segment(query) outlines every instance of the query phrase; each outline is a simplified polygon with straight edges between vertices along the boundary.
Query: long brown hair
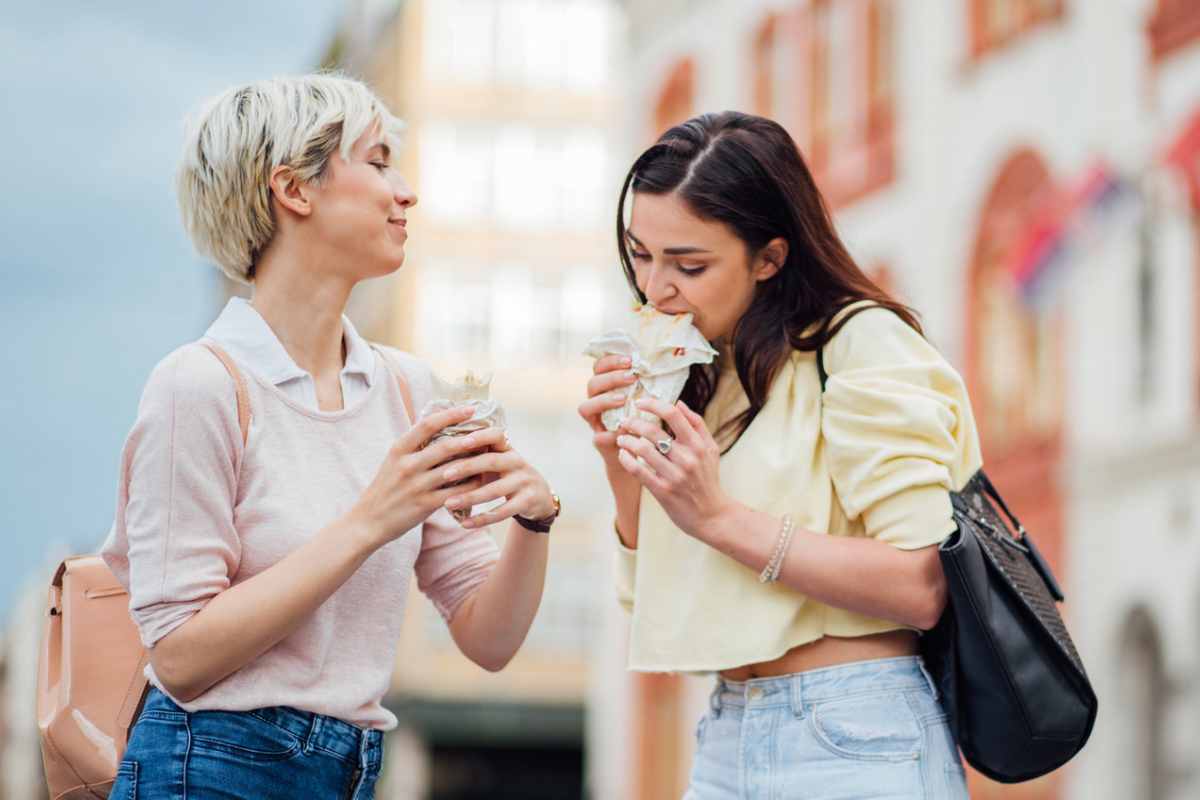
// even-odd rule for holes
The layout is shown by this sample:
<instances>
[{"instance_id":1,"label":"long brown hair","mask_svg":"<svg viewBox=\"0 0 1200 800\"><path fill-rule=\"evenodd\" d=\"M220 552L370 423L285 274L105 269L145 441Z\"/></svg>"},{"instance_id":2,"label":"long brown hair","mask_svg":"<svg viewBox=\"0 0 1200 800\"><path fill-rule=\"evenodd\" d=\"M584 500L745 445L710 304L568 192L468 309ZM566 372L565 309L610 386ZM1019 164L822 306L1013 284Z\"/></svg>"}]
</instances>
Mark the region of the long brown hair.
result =
<instances>
[{"instance_id":1,"label":"long brown hair","mask_svg":"<svg viewBox=\"0 0 1200 800\"><path fill-rule=\"evenodd\" d=\"M731 337L737 374L749 401L749 409L722 425L718 437L734 432L726 451L736 442L764 406L770 386L792 350L815 351L835 336L849 316L834 321L840 308L865 299L894 312L919 333L923 332L914 310L894 300L861 271L837 235L827 207L794 141L780 125L766 118L733 111L701 115L668 130L635 160L622 186L617 213L618 250L627 281L641 303L647 300L636 284L624 217L627 193L676 194L699 218L726 223L745 244L751 257L777 236L788 241L787 260L775 276L758 284L749 309L737 323ZM694 365L680 399L701 415L715 393L718 371L715 365Z\"/></svg>"}]
</instances>

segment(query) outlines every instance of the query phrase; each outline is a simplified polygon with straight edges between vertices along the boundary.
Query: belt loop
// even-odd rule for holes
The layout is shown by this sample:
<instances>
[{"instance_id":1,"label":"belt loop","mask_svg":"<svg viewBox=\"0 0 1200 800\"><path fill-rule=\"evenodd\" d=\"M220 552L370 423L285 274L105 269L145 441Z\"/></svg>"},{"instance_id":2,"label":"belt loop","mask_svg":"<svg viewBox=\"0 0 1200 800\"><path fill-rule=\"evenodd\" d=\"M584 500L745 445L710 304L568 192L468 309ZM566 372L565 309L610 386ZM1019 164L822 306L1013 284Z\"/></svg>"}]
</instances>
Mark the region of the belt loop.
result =
<instances>
[{"instance_id":1,"label":"belt loop","mask_svg":"<svg viewBox=\"0 0 1200 800\"><path fill-rule=\"evenodd\" d=\"M321 728L321 715L312 712L311 717L310 727L304 742L303 751L306 755L311 753L311 752Z\"/></svg>"},{"instance_id":2,"label":"belt loop","mask_svg":"<svg viewBox=\"0 0 1200 800\"><path fill-rule=\"evenodd\" d=\"M714 718L719 718L722 710L721 695L725 688L724 679L718 677L714 688L710 695L710 705L712 712Z\"/></svg>"},{"instance_id":3,"label":"belt loop","mask_svg":"<svg viewBox=\"0 0 1200 800\"><path fill-rule=\"evenodd\" d=\"M795 674L789 677L790 702L792 712L797 719L804 719L804 701L802 688L803 678L801 674Z\"/></svg>"},{"instance_id":4,"label":"belt loop","mask_svg":"<svg viewBox=\"0 0 1200 800\"><path fill-rule=\"evenodd\" d=\"M927 682L934 700L937 701L941 698L936 683L926 667L924 659L918 656L917 661L920 669Z\"/></svg>"}]
</instances>

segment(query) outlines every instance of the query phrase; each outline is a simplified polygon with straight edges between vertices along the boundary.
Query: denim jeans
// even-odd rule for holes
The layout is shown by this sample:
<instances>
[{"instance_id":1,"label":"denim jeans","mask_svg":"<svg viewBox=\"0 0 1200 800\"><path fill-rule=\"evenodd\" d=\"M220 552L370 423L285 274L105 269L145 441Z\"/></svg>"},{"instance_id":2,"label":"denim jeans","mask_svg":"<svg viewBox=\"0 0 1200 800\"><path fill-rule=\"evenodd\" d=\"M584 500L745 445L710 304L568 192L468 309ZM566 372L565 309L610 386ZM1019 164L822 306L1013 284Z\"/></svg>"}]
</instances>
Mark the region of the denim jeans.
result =
<instances>
[{"instance_id":1,"label":"denim jeans","mask_svg":"<svg viewBox=\"0 0 1200 800\"><path fill-rule=\"evenodd\" d=\"M242 712L210 711L186 712L161 692L152 688L135 726L109 800L215 800L219 799L292 800L307 798L314 800L371 800L381 765L382 733L376 730L366 731L341 720L281 706Z\"/></svg>"},{"instance_id":2,"label":"denim jeans","mask_svg":"<svg viewBox=\"0 0 1200 800\"><path fill-rule=\"evenodd\" d=\"M696 755L685 800L839 800L932 798L954 800L967 797L964 773L953 738L931 682L918 656L858 662L778 677L735 682L718 679L709 711L698 724Z\"/></svg>"}]
</instances>

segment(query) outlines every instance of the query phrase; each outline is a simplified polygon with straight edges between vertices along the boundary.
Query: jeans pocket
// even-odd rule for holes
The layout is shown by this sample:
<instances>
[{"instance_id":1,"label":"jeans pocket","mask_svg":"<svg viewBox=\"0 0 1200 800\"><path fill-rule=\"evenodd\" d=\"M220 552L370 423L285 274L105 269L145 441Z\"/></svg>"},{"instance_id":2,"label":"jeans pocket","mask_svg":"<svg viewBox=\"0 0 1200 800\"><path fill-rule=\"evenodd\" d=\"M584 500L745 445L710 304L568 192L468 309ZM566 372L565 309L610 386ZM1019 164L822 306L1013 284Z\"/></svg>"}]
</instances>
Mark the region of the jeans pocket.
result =
<instances>
[{"instance_id":1,"label":"jeans pocket","mask_svg":"<svg viewBox=\"0 0 1200 800\"><path fill-rule=\"evenodd\" d=\"M189 715L192 746L197 749L222 752L251 762L276 762L290 759L301 752L302 743L299 737L284 728L260 718L249 712L198 711Z\"/></svg>"},{"instance_id":2,"label":"jeans pocket","mask_svg":"<svg viewBox=\"0 0 1200 800\"><path fill-rule=\"evenodd\" d=\"M845 698L818 704L813 707L809 716L809 722L816 740L824 747L836 755L851 759L869 761L906 761L919 759L923 748L924 732L906 697L900 693L882 693Z\"/></svg>"},{"instance_id":3,"label":"jeans pocket","mask_svg":"<svg viewBox=\"0 0 1200 800\"><path fill-rule=\"evenodd\" d=\"M126 759L121 761L118 767L115 780L109 794L110 800L136 800L137 796L138 772L138 765L136 761Z\"/></svg>"}]
</instances>

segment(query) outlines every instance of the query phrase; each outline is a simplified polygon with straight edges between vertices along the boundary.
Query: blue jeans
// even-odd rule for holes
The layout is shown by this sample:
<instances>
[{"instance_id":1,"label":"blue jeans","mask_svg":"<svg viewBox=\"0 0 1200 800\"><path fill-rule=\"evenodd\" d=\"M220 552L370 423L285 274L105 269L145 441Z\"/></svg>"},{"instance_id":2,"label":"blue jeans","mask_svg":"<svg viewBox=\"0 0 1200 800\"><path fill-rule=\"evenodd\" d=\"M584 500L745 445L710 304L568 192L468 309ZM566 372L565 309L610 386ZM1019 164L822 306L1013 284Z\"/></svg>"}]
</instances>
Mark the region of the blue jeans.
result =
<instances>
[{"instance_id":1,"label":"blue jeans","mask_svg":"<svg viewBox=\"0 0 1200 800\"><path fill-rule=\"evenodd\" d=\"M900 657L859 662L779 677L736 682L719 679L711 698L711 710L699 721L696 755L685 800L839 800L932 798L954 800L967 797L963 768L944 713L919 657Z\"/></svg>"},{"instance_id":2,"label":"blue jeans","mask_svg":"<svg viewBox=\"0 0 1200 800\"><path fill-rule=\"evenodd\" d=\"M135 726L109 800L214 800L219 799L290 800L309 798L316 800L371 800L381 766L382 732L375 730L367 731L340 720L282 706L241 712L211 711L186 712L161 692L152 688Z\"/></svg>"}]
</instances>

